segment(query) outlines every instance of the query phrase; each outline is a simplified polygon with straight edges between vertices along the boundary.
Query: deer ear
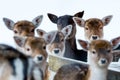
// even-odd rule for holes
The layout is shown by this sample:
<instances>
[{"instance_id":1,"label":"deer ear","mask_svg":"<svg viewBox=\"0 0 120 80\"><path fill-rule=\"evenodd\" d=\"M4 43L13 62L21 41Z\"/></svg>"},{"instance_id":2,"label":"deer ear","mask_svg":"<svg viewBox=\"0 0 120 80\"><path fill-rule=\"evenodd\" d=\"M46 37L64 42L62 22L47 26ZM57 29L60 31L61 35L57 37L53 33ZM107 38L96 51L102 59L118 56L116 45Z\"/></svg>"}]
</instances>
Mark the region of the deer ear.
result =
<instances>
[{"instance_id":1,"label":"deer ear","mask_svg":"<svg viewBox=\"0 0 120 80\"><path fill-rule=\"evenodd\" d=\"M47 43L51 43L54 39L56 35L56 33L57 32L54 31L46 33L43 37Z\"/></svg>"},{"instance_id":2,"label":"deer ear","mask_svg":"<svg viewBox=\"0 0 120 80\"><path fill-rule=\"evenodd\" d=\"M49 18L52 22L56 24L58 20L58 17L56 15L49 13L47 14Z\"/></svg>"},{"instance_id":3,"label":"deer ear","mask_svg":"<svg viewBox=\"0 0 120 80\"><path fill-rule=\"evenodd\" d=\"M74 15L74 17L77 17L82 18L84 14L84 11L80 12L79 12Z\"/></svg>"},{"instance_id":4,"label":"deer ear","mask_svg":"<svg viewBox=\"0 0 120 80\"><path fill-rule=\"evenodd\" d=\"M38 36L42 38L45 34L48 34L43 30L39 29L35 30L37 31L37 34L40 35Z\"/></svg>"},{"instance_id":5,"label":"deer ear","mask_svg":"<svg viewBox=\"0 0 120 80\"><path fill-rule=\"evenodd\" d=\"M43 15L42 15L35 17L32 21L32 22L35 26L37 28L41 23L43 19Z\"/></svg>"},{"instance_id":6,"label":"deer ear","mask_svg":"<svg viewBox=\"0 0 120 80\"><path fill-rule=\"evenodd\" d=\"M84 27L85 23L85 22L82 18L74 17L73 18L74 22L79 25L79 26Z\"/></svg>"},{"instance_id":7,"label":"deer ear","mask_svg":"<svg viewBox=\"0 0 120 80\"><path fill-rule=\"evenodd\" d=\"M65 27L60 31L64 34L65 38L66 40L67 38L71 33L72 31L72 25L69 25Z\"/></svg>"},{"instance_id":8,"label":"deer ear","mask_svg":"<svg viewBox=\"0 0 120 80\"><path fill-rule=\"evenodd\" d=\"M104 25L105 26L109 24L113 16L111 15L107 16L102 19L102 21Z\"/></svg>"},{"instance_id":9,"label":"deer ear","mask_svg":"<svg viewBox=\"0 0 120 80\"><path fill-rule=\"evenodd\" d=\"M88 42L80 39L78 41L80 45L83 49L87 51L88 49Z\"/></svg>"},{"instance_id":10,"label":"deer ear","mask_svg":"<svg viewBox=\"0 0 120 80\"><path fill-rule=\"evenodd\" d=\"M14 39L15 41L18 46L23 47L25 44L27 38L26 37L22 37L14 36Z\"/></svg>"},{"instance_id":11,"label":"deer ear","mask_svg":"<svg viewBox=\"0 0 120 80\"><path fill-rule=\"evenodd\" d=\"M115 38L110 41L112 43L113 49L115 49L119 46L120 40L120 36L116 38Z\"/></svg>"},{"instance_id":12,"label":"deer ear","mask_svg":"<svg viewBox=\"0 0 120 80\"><path fill-rule=\"evenodd\" d=\"M15 24L12 20L7 18L3 18L3 22L4 22L8 29L13 30L14 24Z\"/></svg>"}]
</instances>

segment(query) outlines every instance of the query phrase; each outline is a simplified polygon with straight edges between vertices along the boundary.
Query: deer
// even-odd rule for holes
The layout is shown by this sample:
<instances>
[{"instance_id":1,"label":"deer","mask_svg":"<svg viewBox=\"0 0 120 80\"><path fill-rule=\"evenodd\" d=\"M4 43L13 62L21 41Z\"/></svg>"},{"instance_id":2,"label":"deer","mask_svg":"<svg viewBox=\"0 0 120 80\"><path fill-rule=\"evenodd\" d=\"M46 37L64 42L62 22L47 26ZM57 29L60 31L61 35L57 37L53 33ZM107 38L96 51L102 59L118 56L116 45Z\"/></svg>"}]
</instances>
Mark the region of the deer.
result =
<instances>
[{"instance_id":1,"label":"deer","mask_svg":"<svg viewBox=\"0 0 120 80\"><path fill-rule=\"evenodd\" d=\"M48 54L46 51L46 46L49 40L46 39L46 40L42 38L34 37L22 37L14 36L14 41L15 39L16 44L22 48L23 48L23 51L25 55L31 57L34 63L34 66L32 68L32 77L31 75L32 79L39 80L48 80L49 78L48 64L47 60Z\"/></svg>"},{"instance_id":2,"label":"deer","mask_svg":"<svg viewBox=\"0 0 120 80\"><path fill-rule=\"evenodd\" d=\"M46 48L46 52L47 50L48 54L55 55L63 57L66 53L67 50L65 48L65 43L67 38L71 33L72 29L72 25L69 25L65 27L60 31L56 30L48 32L47 32L41 29L37 29L37 34L38 34L40 38L44 38L46 40L47 39L48 41L47 37L48 39L49 37L49 42Z\"/></svg>"},{"instance_id":3,"label":"deer","mask_svg":"<svg viewBox=\"0 0 120 80\"><path fill-rule=\"evenodd\" d=\"M76 59L84 61L86 61L87 52L83 50L78 50L77 48L76 39L75 34L76 36L76 25L72 18L75 17L77 17L82 18L84 13L84 11L80 11L82 12L79 12L73 15L67 15L59 16L59 17L54 14L49 13L47 14L49 19L55 24L57 24L58 31L59 30L61 30L68 25L72 25L73 27L72 26L72 31L68 38L66 40L65 46L66 44L65 49L67 50L71 50L67 52L66 53L65 57L69 58L73 56L70 55L70 53L74 55L75 54L76 55ZM81 57L82 58L77 58L77 55L80 57L81 55Z\"/></svg>"},{"instance_id":4,"label":"deer","mask_svg":"<svg viewBox=\"0 0 120 80\"><path fill-rule=\"evenodd\" d=\"M5 18L4 16L3 21L8 29L13 31L14 32L14 36L23 36L24 37L35 36L35 29L41 24L43 17L43 15L41 15L36 17L31 21L26 20L22 20L15 22L12 20L8 18ZM21 48L22 47L20 47L16 44L15 44L17 49L20 51L23 51ZM25 52L21 52L23 53Z\"/></svg>"},{"instance_id":5,"label":"deer","mask_svg":"<svg viewBox=\"0 0 120 80\"><path fill-rule=\"evenodd\" d=\"M26 56L16 49L9 45L5 44L0 44L0 80L34 80L28 77L32 75L29 74L31 74L32 66L33 66L33 62L32 58Z\"/></svg>"},{"instance_id":6,"label":"deer","mask_svg":"<svg viewBox=\"0 0 120 80\"><path fill-rule=\"evenodd\" d=\"M103 39L104 33L103 29L105 25L106 27L110 22L113 16L111 15L109 15L102 18L103 19L95 18L90 18L86 20L83 19L78 17L73 17L74 22L79 26L84 28L84 32L85 38L88 42L91 42L93 40Z\"/></svg>"},{"instance_id":7,"label":"deer","mask_svg":"<svg viewBox=\"0 0 120 80\"><path fill-rule=\"evenodd\" d=\"M114 46L118 45L118 44L120 41L120 36L119 39L117 37L117 43L114 43L114 39L110 41L106 40L94 40L89 43L89 42L79 39L78 41L82 47L83 48L88 51L88 58L89 64L81 63L75 63L63 65L64 66L60 67L55 75L53 80L107 80L108 72L108 67L112 61L113 57L113 54L115 54L113 49L114 47Z\"/></svg>"}]
</instances>

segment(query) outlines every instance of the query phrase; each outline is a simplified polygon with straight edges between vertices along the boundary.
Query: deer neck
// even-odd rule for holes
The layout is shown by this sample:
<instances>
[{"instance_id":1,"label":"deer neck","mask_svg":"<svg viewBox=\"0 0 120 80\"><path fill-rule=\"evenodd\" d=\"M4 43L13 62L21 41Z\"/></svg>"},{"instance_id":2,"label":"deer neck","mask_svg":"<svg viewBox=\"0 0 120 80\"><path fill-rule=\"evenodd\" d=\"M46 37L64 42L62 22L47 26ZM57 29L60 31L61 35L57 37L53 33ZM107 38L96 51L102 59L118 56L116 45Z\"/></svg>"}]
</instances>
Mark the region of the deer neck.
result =
<instances>
[{"instance_id":1,"label":"deer neck","mask_svg":"<svg viewBox=\"0 0 120 80\"><path fill-rule=\"evenodd\" d=\"M89 55L88 56L88 60L89 68L86 79L84 80L107 80L107 67L102 67L102 68L97 66L96 63L95 64L91 58L90 60L90 55ZM88 53L89 54L89 51Z\"/></svg>"},{"instance_id":2,"label":"deer neck","mask_svg":"<svg viewBox=\"0 0 120 80\"><path fill-rule=\"evenodd\" d=\"M65 40L69 43L67 44L70 44L71 49L76 50L77 50L76 39L75 37L70 38L72 39Z\"/></svg>"},{"instance_id":3,"label":"deer neck","mask_svg":"<svg viewBox=\"0 0 120 80\"><path fill-rule=\"evenodd\" d=\"M88 73L86 79L87 80L107 80L107 69L102 69L94 67L89 67Z\"/></svg>"}]
</instances>

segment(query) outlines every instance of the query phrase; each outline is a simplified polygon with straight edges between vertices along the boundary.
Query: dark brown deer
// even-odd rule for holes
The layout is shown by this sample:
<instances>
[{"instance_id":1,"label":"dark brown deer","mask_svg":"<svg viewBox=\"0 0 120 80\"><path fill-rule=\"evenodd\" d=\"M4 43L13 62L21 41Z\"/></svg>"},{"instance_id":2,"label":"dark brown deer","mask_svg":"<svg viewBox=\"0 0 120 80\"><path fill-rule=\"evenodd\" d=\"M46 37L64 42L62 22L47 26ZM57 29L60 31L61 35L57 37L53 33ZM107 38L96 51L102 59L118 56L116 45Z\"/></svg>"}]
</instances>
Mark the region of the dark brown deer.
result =
<instances>
[{"instance_id":1,"label":"dark brown deer","mask_svg":"<svg viewBox=\"0 0 120 80\"><path fill-rule=\"evenodd\" d=\"M70 58L68 57L72 57L73 56L69 54L72 53L70 54L75 54L77 60L79 60L86 61L86 57L87 55L86 51L80 50L77 49L76 40L75 36L76 34L76 25L72 18L75 17L77 17L82 18L84 13L84 11L80 12L79 12L74 15L67 15L59 16L59 17L53 14L49 13L48 14L49 19L54 23L58 25L57 26L58 30L62 30L65 26L70 25L74 26L72 27L72 31L70 35L66 40L65 46L66 44L65 49L67 50L65 55L63 56Z\"/></svg>"}]
</instances>

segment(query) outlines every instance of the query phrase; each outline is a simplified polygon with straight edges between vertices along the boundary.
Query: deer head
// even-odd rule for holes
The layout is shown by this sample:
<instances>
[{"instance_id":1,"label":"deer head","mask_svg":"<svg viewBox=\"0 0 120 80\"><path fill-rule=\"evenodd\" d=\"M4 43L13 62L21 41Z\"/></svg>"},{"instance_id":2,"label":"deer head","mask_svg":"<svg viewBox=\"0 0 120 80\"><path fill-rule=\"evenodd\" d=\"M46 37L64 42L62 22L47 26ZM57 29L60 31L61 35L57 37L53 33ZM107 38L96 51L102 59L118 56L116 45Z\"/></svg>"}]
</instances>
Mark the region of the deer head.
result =
<instances>
[{"instance_id":1,"label":"deer head","mask_svg":"<svg viewBox=\"0 0 120 80\"><path fill-rule=\"evenodd\" d=\"M85 41L81 40L78 40L80 44L82 47L83 48L86 50L88 50L88 63L91 64L96 65L100 67L108 66L109 64L112 60L113 55L115 54L113 50L115 46L117 46L120 41L120 37L118 37L111 40L112 41L102 40L94 40L89 43Z\"/></svg>"},{"instance_id":2,"label":"deer head","mask_svg":"<svg viewBox=\"0 0 120 80\"><path fill-rule=\"evenodd\" d=\"M73 27L72 26L72 31L69 37L70 38L75 37L76 33L76 26L72 18L75 17L77 17L82 18L84 13L84 11L80 12L79 12L73 15L67 15L59 16L59 17L54 14L48 13L48 16L51 21L56 24L57 24L58 31L59 30L61 30L68 25L72 25Z\"/></svg>"},{"instance_id":3,"label":"deer head","mask_svg":"<svg viewBox=\"0 0 120 80\"><path fill-rule=\"evenodd\" d=\"M18 46L22 47L23 51L25 55L30 56L32 57L34 62L37 63L41 63L46 61L48 55L46 51L46 46L47 42L42 38L32 37L19 37L15 36L14 38L15 42L19 45Z\"/></svg>"},{"instance_id":4,"label":"deer head","mask_svg":"<svg viewBox=\"0 0 120 80\"><path fill-rule=\"evenodd\" d=\"M43 16L41 15L39 16L38 16L31 21L23 20L16 22L16 23L10 19L6 18L3 18L3 20L8 29L12 30L14 32L14 36L34 36L35 32L34 33L36 27L37 28L40 24L42 22Z\"/></svg>"},{"instance_id":5,"label":"deer head","mask_svg":"<svg viewBox=\"0 0 120 80\"><path fill-rule=\"evenodd\" d=\"M53 31L46 33L45 31L38 29L37 28L37 32L39 36L45 38L43 39L48 40L49 44L47 46L47 52L49 53L50 51L50 54L61 56L65 55L64 54L65 48L65 41L70 34L72 29L72 25L69 25L65 27L60 31Z\"/></svg>"},{"instance_id":6,"label":"deer head","mask_svg":"<svg viewBox=\"0 0 120 80\"><path fill-rule=\"evenodd\" d=\"M90 42L90 41L95 40L97 40L103 38L103 34L104 36L103 31L104 26L108 25L110 22L112 18L112 15L108 15L110 16L107 16L101 19L95 18L91 18L86 20L76 17L73 18L73 19L79 26L84 28L84 32L86 40Z\"/></svg>"}]
</instances>

